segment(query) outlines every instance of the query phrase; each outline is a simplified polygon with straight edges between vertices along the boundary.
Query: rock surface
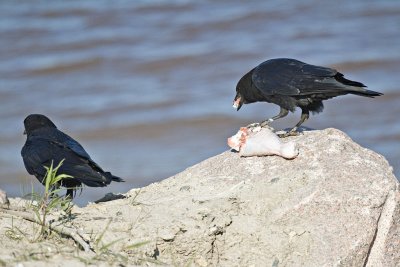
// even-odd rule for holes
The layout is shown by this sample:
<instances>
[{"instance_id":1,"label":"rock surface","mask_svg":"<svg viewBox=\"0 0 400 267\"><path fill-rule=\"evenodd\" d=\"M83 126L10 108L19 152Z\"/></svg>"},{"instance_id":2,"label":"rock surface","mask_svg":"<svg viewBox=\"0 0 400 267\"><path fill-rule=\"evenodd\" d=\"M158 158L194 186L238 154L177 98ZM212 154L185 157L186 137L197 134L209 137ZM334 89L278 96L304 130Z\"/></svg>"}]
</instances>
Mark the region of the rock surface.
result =
<instances>
[{"instance_id":1,"label":"rock surface","mask_svg":"<svg viewBox=\"0 0 400 267\"><path fill-rule=\"evenodd\" d=\"M316 266L400 266L400 191L398 182L384 157L355 143L346 134L334 129L328 129L321 131L311 131L299 136L288 138L295 140L299 149L298 157L290 161L277 156L242 158L236 153L228 151L199 163L172 177L140 189L131 190L125 198L74 209L75 217L73 223L91 239L100 236L104 244L119 240L109 248L116 252L122 251L131 263L151 263L150 259L166 265L185 266ZM128 249L127 245L148 240L147 244ZM73 262L67 254L68 261Z\"/></svg>"}]
</instances>

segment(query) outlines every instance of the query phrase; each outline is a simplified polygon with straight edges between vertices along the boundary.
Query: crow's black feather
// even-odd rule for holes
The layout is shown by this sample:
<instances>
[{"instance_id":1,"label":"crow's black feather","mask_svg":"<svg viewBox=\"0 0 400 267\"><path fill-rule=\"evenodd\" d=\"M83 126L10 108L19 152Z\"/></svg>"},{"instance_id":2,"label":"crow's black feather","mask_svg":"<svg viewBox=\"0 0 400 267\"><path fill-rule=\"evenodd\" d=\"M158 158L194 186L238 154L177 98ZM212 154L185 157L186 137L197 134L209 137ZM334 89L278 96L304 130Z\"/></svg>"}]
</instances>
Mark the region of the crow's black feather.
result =
<instances>
[{"instance_id":1,"label":"crow's black feather","mask_svg":"<svg viewBox=\"0 0 400 267\"><path fill-rule=\"evenodd\" d=\"M308 117L309 112L318 113L323 111L323 100L329 99L340 95L353 94L368 97L373 97L383 95L381 93L365 89L365 85L359 82L349 80L345 78L343 74L334 69L311 65L294 59L282 58L278 58L265 61L244 75L239 81L236 88L236 94L234 102L238 111L243 104L258 102L267 102L276 104L280 106L281 110L280 114L269 120L271 121L286 116L288 111L294 112L297 106L302 109L302 118L293 130L297 129Z\"/></svg>"},{"instance_id":2,"label":"crow's black feather","mask_svg":"<svg viewBox=\"0 0 400 267\"><path fill-rule=\"evenodd\" d=\"M93 161L89 155L78 142L66 134L58 130L54 124L46 116L39 114L31 114L24 120L25 130L27 137L26 142L22 149L21 154L28 173L34 175L40 182L44 183L43 179L46 173L45 166L49 167L53 161L53 166L58 165L60 161L64 161L57 174L68 174L74 178L64 179L60 182L62 186L73 189L83 184L93 187L102 187L108 185L112 181L123 182L121 178L114 176L109 172L105 172L98 164ZM67 190L68 194L71 194L72 190Z\"/></svg>"}]
</instances>

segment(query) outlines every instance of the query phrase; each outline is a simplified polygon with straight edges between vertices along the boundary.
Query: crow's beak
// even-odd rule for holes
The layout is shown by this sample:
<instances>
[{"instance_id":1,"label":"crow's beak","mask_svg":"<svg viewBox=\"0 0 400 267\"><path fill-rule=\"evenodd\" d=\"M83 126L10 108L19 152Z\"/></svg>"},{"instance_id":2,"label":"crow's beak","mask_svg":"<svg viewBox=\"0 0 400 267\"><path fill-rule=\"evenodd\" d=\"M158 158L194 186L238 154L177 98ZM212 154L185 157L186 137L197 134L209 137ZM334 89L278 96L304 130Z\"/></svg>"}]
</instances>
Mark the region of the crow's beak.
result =
<instances>
[{"instance_id":1,"label":"crow's beak","mask_svg":"<svg viewBox=\"0 0 400 267\"><path fill-rule=\"evenodd\" d=\"M242 104L241 99L240 97L236 99L235 99L233 103L233 108L234 108L238 111L241 107L243 103Z\"/></svg>"},{"instance_id":2,"label":"crow's beak","mask_svg":"<svg viewBox=\"0 0 400 267\"><path fill-rule=\"evenodd\" d=\"M23 135L26 135L26 130L24 130Z\"/></svg>"}]
</instances>

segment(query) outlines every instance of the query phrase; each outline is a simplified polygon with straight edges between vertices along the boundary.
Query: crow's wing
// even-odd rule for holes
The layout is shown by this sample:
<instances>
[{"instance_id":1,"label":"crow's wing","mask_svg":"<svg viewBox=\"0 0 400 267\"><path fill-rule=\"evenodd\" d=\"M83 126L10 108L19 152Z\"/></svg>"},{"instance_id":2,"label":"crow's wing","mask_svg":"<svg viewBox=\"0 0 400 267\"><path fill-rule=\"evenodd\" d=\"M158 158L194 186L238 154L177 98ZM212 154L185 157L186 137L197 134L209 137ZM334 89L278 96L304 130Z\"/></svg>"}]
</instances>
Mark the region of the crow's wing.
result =
<instances>
[{"instance_id":1,"label":"crow's wing","mask_svg":"<svg viewBox=\"0 0 400 267\"><path fill-rule=\"evenodd\" d=\"M335 77L338 73L336 70L318 66L310 65L303 62L291 59L273 59L262 63L254 69L252 76L253 84L265 95L285 95L289 96L304 95L319 93L326 93L330 94L338 91L345 90L346 86L336 81Z\"/></svg>"},{"instance_id":2,"label":"crow's wing","mask_svg":"<svg viewBox=\"0 0 400 267\"><path fill-rule=\"evenodd\" d=\"M53 133L48 135L48 141L53 143L59 146L70 150L80 157L87 159L91 159L89 155L79 143L75 140L66 134L56 129L51 129L54 131Z\"/></svg>"},{"instance_id":3,"label":"crow's wing","mask_svg":"<svg viewBox=\"0 0 400 267\"><path fill-rule=\"evenodd\" d=\"M83 157L79 155L69 147L65 146L65 142L60 143L55 141L50 141L46 138L40 137L31 137L26 143L21 152L25 166L28 172L29 173L35 175L40 180L46 175L46 169L42 166L49 166L53 160L53 166L57 165L61 160L65 160L57 173L61 174L61 173L70 175L81 182L89 186L104 186L110 183L109 178L102 174L103 172L100 167L89 158ZM67 179L65 184L75 184L75 182Z\"/></svg>"},{"instance_id":4,"label":"crow's wing","mask_svg":"<svg viewBox=\"0 0 400 267\"><path fill-rule=\"evenodd\" d=\"M89 163L96 171L103 172L103 169L96 163L92 160L90 156L78 142L66 134L56 129L54 129L54 133L50 135L49 141L54 144L61 147L66 150L69 150L74 153L78 156L88 161Z\"/></svg>"},{"instance_id":5,"label":"crow's wing","mask_svg":"<svg viewBox=\"0 0 400 267\"><path fill-rule=\"evenodd\" d=\"M21 153L25 167L30 175L35 175L41 182L46 173L44 166L50 166L52 160L54 161L53 165L58 164L60 160L64 159L63 155L59 153L55 153L54 147L51 143L44 139L38 138L29 138L22 149Z\"/></svg>"}]
</instances>

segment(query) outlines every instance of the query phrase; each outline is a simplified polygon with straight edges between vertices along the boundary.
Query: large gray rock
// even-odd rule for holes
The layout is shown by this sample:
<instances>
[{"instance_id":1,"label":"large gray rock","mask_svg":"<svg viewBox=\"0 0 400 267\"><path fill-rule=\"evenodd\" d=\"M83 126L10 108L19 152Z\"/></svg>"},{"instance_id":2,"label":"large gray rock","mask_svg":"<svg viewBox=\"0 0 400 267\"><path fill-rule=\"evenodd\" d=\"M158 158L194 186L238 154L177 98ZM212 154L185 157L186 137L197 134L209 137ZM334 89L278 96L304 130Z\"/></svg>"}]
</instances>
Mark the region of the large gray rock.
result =
<instances>
[{"instance_id":1,"label":"large gray rock","mask_svg":"<svg viewBox=\"0 0 400 267\"><path fill-rule=\"evenodd\" d=\"M128 193L129 198L98 204L75 210L77 214L74 224L93 236L99 235L107 226L109 217L112 221L102 237L104 243L122 239L111 248L117 251L128 244L148 240L147 244L125 252L130 259L145 259L152 256L164 264L180 266L191 264L198 266L391 266L400 266L400 200L399 185L384 157L355 143L346 134L334 129L328 129L321 131L310 131L301 136L288 138L298 143L300 155L291 161L276 156L240 158L238 154L229 151L206 160L168 179Z\"/></svg>"}]
</instances>

